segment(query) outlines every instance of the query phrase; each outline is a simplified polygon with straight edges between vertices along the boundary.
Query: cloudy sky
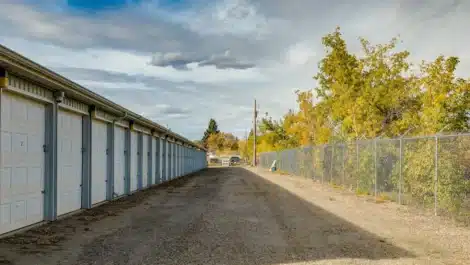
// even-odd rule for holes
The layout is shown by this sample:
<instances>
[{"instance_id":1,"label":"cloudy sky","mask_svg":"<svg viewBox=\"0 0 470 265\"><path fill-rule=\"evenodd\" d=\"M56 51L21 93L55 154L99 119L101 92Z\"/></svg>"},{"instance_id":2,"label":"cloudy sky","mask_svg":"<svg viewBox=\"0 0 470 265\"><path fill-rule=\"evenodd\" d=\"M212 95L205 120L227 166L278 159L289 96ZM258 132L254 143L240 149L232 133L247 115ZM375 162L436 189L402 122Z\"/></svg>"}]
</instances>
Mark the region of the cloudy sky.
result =
<instances>
[{"instance_id":1,"label":"cloudy sky","mask_svg":"<svg viewBox=\"0 0 470 265\"><path fill-rule=\"evenodd\" d=\"M296 106L294 91L314 88L315 83L312 77L324 52L320 38L340 25L352 51L357 51L359 35L375 43L385 42L398 35L403 41L401 47L410 50L414 60L429 60L440 54L460 56L462 63L458 73L465 75L470 69L470 15L470 1L434 0L323 0L75 0L0 0L0 43L94 91L191 139L199 139L212 116L218 121L220 129L242 136L251 125L252 100L257 97L261 113L267 112L276 118Z\"/></svg>"}]
</instances>

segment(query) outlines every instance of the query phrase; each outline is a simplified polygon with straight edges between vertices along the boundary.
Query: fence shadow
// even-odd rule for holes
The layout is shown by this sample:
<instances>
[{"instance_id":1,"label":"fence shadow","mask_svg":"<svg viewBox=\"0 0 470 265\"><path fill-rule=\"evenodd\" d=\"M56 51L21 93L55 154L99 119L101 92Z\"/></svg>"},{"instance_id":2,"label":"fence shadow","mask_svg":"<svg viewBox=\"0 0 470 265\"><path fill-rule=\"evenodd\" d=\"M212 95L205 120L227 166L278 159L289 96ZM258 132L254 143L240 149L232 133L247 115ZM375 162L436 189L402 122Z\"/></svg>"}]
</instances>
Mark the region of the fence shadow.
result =
<instances>
[{"instance_id":1,"label":"fence shadow","mask_svg":"<svg viewBox=\"0 0 470 265\"><path fill-rule=\"evenodd\" d=\"M212 168L208 170L212 176L217 175L225 185L234 186L223 193L219 194L219 205L212 208L215 222L202 228L196 233L210 233L203 238L222 237L209 228L214 228L230 225L234 232L225 235L225 240L217 240L217 246L213 246L216 241L207 240L204 244L210 249L225 250L222 256L216 251L212 252L220 264L262 264L268 265L321 260L350 259L364 259L371 260L409 258L416 257L413 253L389 243L386 239L377 236L305 200L285 189L243 168ZM243 261L238 257L236 253L243 253ZM248 224L250 218L253 222ZM234 245L236 250L234 254Z\"/></svg>"}]
</instances>

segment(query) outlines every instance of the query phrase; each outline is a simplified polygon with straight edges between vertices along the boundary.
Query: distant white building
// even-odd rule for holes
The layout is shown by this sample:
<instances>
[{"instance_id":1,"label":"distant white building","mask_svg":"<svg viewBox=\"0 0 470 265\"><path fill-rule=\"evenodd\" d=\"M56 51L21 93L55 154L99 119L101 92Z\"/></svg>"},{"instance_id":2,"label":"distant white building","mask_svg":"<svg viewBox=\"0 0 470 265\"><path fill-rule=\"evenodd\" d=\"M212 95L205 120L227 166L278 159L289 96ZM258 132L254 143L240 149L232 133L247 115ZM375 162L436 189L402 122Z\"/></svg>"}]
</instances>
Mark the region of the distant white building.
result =
<instances>
[{"instance_id":1,"label":"distant white building","mask_svg":"<svg viewBox=\"0 0 470 265\"><path fill-rule=\"evenodd\" d=\"M207 152L207 156L209 159L213 158L217 158L216 154L212 152Z\"/></svg>"}]
</instances>

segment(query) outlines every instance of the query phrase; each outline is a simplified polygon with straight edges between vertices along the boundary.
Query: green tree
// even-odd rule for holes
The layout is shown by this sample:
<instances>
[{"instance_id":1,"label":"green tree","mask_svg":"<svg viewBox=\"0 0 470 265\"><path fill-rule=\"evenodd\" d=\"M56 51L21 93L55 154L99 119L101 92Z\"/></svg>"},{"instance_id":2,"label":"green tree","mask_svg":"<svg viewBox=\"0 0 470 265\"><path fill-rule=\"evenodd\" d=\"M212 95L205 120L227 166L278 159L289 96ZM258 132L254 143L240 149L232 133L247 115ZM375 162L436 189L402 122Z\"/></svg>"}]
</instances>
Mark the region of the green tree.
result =
<instances>
[{"instance_id":1,"label":"green tree","mask_svg":"<svg viewBox=\"0 0 470 265\"><path fill-rule=\"evenodd\" d=\"M456 57L448 57L440 56L432 62L428 63L423 62L421 66L421 76L420 83L422 92L420 98L422 104L421 117L421 128L423 133L430 134L435 133L444 128L451 131L469 131L469 117L468 112L470 108L470 95L469 82L455 76L455 72L460 60Z\"/></svg>"},{"instance_id":2,"label":"green tree","mask_svg":"<svg viewBox=\"0 0 470 265\"><path fill-rule=\"evenodd\" d=\"M205 131L201 141L206 148L207 146L207 141L210 135L212 134L216 134L220 132L218 128L217 122L212 118L211 118L209 122L208 127Z\"/></svg>"}]
</instances>

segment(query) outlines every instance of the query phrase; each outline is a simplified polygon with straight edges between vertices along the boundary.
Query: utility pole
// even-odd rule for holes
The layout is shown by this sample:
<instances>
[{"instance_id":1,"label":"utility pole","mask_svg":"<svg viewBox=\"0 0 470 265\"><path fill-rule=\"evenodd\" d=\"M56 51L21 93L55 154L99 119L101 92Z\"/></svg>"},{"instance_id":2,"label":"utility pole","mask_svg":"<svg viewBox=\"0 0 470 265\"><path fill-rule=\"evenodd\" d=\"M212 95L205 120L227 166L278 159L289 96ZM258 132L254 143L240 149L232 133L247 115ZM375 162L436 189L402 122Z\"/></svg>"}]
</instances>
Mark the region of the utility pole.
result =
<instances>
[{"instance_id":1,"label":"utility pole","mask_svg":"<svg viewBox=\"0 0 470 265\"><path fill-rule=\"evenodd\" d=\"M257 125L257 111L256 98L254 101L254 105L253 122L253 134L254 138L253 147L253 166L255 167L257 166L256 159L256 147Z\"/></svg>"}]
</instances>

